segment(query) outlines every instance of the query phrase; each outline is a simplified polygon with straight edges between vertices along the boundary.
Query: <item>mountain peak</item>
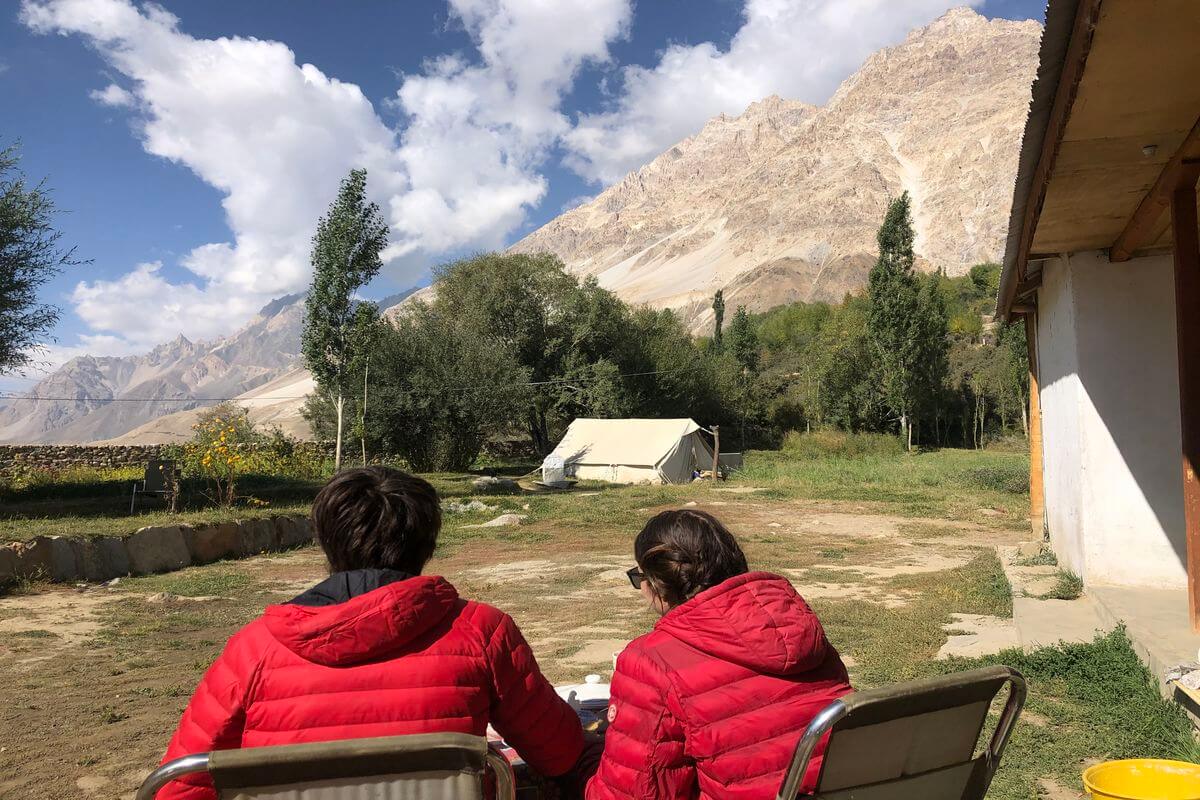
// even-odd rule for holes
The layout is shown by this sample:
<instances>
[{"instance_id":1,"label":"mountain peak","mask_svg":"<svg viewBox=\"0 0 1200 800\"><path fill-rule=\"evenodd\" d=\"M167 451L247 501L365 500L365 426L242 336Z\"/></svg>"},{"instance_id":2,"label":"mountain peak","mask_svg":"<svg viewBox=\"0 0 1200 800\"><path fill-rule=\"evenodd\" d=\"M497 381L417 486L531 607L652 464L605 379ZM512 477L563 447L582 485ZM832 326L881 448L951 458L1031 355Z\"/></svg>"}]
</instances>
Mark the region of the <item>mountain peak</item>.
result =
<instances>
[{"instance_id":1,"label":"mountain peak","mask_svg":"<svg viewBox=\"0 0 1200 800\"><path fill-rule=\"evenodd\" d=\"M281 311L304 299L307 293L303 291L283 296L271 301L260 309L257 316L261 318L268 318L277 314Z\"/></svg>"},{"instance_id":2,"label":"mountain peak","mask_svg":"<svg viewBox=\"0 0 1200 800\"><path fill-rule=\"evenodd\" d=\"M875 234L890 199L907 190L912 198L919 264L957 274L1001 254L1030 82L1036 68L1040 26L1031 21L988 20L969 8L959 7L911 34L906 42L871 55L822 108L771 94L749 105L740 116L714 116L702 129L602 192L596 199L556 218L513 246L515 252L553 251L576 274L593 276L627 302L674 308L694 325L703 320L712 292L724 287L726 298L755 310L797 300L841 300L846 292L861 290L876 249Z\"/></svg>"}]
</instances>

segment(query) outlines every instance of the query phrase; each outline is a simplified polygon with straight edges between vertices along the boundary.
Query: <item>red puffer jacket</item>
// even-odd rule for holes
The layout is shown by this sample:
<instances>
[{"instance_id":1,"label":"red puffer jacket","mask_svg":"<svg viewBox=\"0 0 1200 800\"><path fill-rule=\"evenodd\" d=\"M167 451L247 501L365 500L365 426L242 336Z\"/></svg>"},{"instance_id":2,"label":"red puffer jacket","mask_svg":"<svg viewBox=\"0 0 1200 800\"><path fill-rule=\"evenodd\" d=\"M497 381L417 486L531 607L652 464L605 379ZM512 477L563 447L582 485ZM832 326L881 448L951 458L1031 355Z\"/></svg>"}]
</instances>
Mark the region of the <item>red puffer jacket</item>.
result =
<instances>
[{"instance_id":1,"label":"red puffer jacket","mask_svg":"<svg viewBox=\"0 0 1200 800\"><path fill-rule=\"evenodd\" d=\"M652 632L637 639L620 655L611 687L610 724L599 769L587 787L587 800L717 798L721 800L759 800L775 796L802 731L822 708L851 689L845 667L814 613L784 577L758 572L737 576L705 591L663 615ZM811 790L820 767L816 758L806 777L805 788Z\"/></svg>"},{"instance_id":2,"label":"red puffer jacket","mask_svg":"<svg viewBox=\"0 0 1200 800\"><path fill-rule=\"evenodd\" d=\"M168 748L164 761L187 754L223 749L431 732L461 732L483 736L488 722L538 770L549 775L561 775L573 766L583 747L580 720L541 674L531 651L511 617L489 606L460 599L453 587L441 577L412 577L382 569L337 574L287 605L267 607L265 614L234 635L199 685ZM169 784L157 797L208 800L216 796L205 775Z\"/></svg>"}]
</instances>

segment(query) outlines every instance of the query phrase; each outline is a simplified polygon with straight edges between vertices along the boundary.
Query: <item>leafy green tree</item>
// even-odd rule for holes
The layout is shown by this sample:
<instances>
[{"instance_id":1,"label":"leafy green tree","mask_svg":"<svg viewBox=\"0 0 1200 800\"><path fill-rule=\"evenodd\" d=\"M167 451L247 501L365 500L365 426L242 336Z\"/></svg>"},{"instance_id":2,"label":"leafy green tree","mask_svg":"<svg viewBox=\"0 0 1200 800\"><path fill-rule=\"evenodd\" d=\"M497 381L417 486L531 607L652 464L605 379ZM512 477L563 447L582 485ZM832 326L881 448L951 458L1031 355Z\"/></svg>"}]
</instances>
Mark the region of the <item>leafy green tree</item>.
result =
<instances>
[{"instance_id":1,"label":"leafy green tree","mask_svg":"<svg viewBox=\"0 0 1200 800\"><path fill-rule=\"evenodd\" d=\"M760 362L759 341L749 316L744 306L738 306L729 329L729 337L730 349L737 363L745 370L751 373L757 372Z\"/></svg>"},{"instance_id":2,"label":"leafy green tree","mask_svg":"<svg viewBox=\"0 0 1200 800\"><path fill-rule=\"evenodd\" d=\"M933 419L935 426L934 441L940 443L940 424L943 411L942 404L949 367L948 358L949 350L948 321L942 286L943 278L940 273L935 273L922 281L918 301L917 331L916 335L919 354L916 364L918 382L917 393L917 406L925 420Z\"/></svg>"},{"instance_id":3,"label":"leafy green tree","mask_svg":"<svg viewBox=\"0 0 1200 800\"><path fill-rule=\"evenodd\" d=\"M869 275L869 300L868 330L880 376L882 392L886 405L899 422L901 435L912 448L911 418L919 401L920 383L918 364L921 357L919 291L917 280L913 271L914 257L913 244L914 240L909 197L906 191L890 204L883 223L878 232L879 256Z\"/></svg>"},{"instance_id":4,"label":"leafy green tree","mask_svg":"<svg viewBox=\"0 0 1200 800\"><path fill-rule=\"evenodd\" d=\"M850 431L879 431L886 426L886 414L875 355L868 328L869 302L863 297L848 296L823 328L816 357L821 371L818 392L821 419L826 423Z\"/></svg>"},{"instance_id":5,"label":"leafy green tree","mask_svg":"<svg viewBox=\"0 0 1200 800\"><path fill-rule=\"evenodd\" d=\"M1024 324L1014 323L1001 326L998 331L996 347L999 352L1001 360L1001 387L1002 425L1006 422L1007 414L1012 411L1020 415L1024 434L1028 436L1029 431L1028 408L1030 386L1028 352Z\"/></svg>"},{"instance_id":6,"label":"leafy green tree","mask_svg":"<svg viewBox=\"0 0 1200 800\"><path fill-rule=\"evenodd\" d=\"M723 333L722 329L725 311L725 302L723 296L723 289L718 289L714 296L712 304L712 309L714 313L714 331L712 339L712 345L715 352L721 352L723 345Z\"/></svg>"},{"instance_id":7,"label":"leafy green tree","mask_svg":"<svg viewBox=\"0 0 1200 800\"><path fill-rule=\"evenodd\" d=\"M346 398L355 392L352 367L358 357L355 348L355 293L377 275L382 265L380 255L388 241L388 230L378 205L366 201L366 170L354 169L342 182L337 196L326 215L319 220L312 250L313 281L306 299L306 313L302 339L302 351L305 362L321 391L328 395L336 411L335 469L340 469L343 439L343 424Z\"/></svg>"},{"instance_id":8,"label":"leafy green tree","mask_svg":"<svg viewBox=\"0 0 1200 800\"><path fill-rule=\"evenodd\" d=\"M569 353L580 326L567 318L567 310L579 284L563 270L560 260L550 254L510 254L490 253L441 266L435 270L438 312L456 320L475 336L491 338L503 344L527 371L532 386L527 389L519 423L528 433L536 451L543 454L553 449L552 428L555 407L565 405L564 394L571 394L573 385L564 379Z\"/></svg>"},{"instance_id":9,"label":"leafy green tree","mask_svg":"<svg viewBox=\"0 0 1200 800\"><path fill-rule=\"evenodd\" d=\"M31 352L48 338L59 317L57 307L38 302L38 290L66 267L80 263L74 259L74 250L60 247L61 233L51 225L57 209L43 181L30 186L19 169L19 158L14 146L0 151L0 375L19 371L30 365L33 359Z\"/></svg>"},{"instance_id":10,"label":"leafy green tree","mask_svg":"<svg viewBox=\"0 0 1200 800\"><path fill-rule=\"evenodd\" d=\"M478 457L490 433L503 430L528 400L525 393L528 371L519 364L511 346L494 337L481 337L435 305L416 303L390 326L383 328L376 346L379 357L372 360L371 383L373 411L366 419L367 440L381 451L402 456L414 471L459 471L468 469Z\"/></svg>"}]
</instances>

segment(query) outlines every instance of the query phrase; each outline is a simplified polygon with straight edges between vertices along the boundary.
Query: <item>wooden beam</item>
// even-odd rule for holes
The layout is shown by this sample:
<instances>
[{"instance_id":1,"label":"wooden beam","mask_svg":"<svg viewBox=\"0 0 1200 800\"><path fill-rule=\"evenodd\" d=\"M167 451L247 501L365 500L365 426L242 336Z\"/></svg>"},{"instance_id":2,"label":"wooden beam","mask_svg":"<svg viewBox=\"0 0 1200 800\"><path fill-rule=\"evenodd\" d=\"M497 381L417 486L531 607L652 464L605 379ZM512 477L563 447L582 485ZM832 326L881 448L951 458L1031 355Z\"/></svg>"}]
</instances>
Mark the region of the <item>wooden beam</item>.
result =
<instances>
[{"instance_id":1,"label":"wooden beam","mask_svg":"<svg viewBox=\"0 0 1200 800\"><path fill-rule=\"evenodd\" d=\"M1182 442L1182 467L1187 563L1189 607L1193 629L1200 632L1200 474L1200 326L1200 232L1198 232L1196 186L1200 168L1183 170L1180 181L1169 195L1174 247L1174 264Z\"/></svg>"},{"instance_id":2,"label":"wooden beam","mask_svg":"<svg viewBox=\"0 0 1200 800\"><path fill-rule=\"evenodd\" d=\"M1039 272L1032 276L1027 278L1018 284L1014 294L1014 299L1018 301L1035 292L1042 286L1042 272Z\"/></svg>"},{"instance_id":3,"label":"wooden beam","mask_svg":"<svg viewBox=\"0 0 1200 800\"><path fill-rule=\"evenodd\" d=\"M1016 284L1024 279L1036 226L1044 204L1047 189L1059 147L1068 122L1092 43L1102 0L1079 0L1071 36L1060 75L1038 162L1033 176L1030 195L1026 201L1016 261L1017 280L1012 282L1010 291L1015 291ZM1014 298L1011 294L1001 299L1000 308L1008 307Z\"/></svg>"},{"instance_id":4,"label":"wooden beam","mask_svg":"<svg viewBox=\"0 0 1200 800\"><path fill-rule=\"evenodd\" d=\"M1025 315L1024 321L1027 341L1029 372L1029 424L1030 472L1030 519L1032 532L1036 540L1043 539L1045 530L1044 515L1044 500L1042 427L1038 371L1037 342L1037 318L1035 314Z\"/></svg>"},{"instance_id":5,"label":"wooden beam","mask_svg":"<svg viewBox=\"0 0 1200 800\"><path fill-rule=\"evenodd\" d=\"M1123 262L1129 260L1135 251L1154 242L1161 233L1160 221L1171 203L1172 194L1183 179L1187 163L1200 156L1200 118L1198 118L1182 144L1161 171L1155 183L1142 199L1122 232L1111 246L1109 260L1113 262Z\"/></svg>"}]
</instances>

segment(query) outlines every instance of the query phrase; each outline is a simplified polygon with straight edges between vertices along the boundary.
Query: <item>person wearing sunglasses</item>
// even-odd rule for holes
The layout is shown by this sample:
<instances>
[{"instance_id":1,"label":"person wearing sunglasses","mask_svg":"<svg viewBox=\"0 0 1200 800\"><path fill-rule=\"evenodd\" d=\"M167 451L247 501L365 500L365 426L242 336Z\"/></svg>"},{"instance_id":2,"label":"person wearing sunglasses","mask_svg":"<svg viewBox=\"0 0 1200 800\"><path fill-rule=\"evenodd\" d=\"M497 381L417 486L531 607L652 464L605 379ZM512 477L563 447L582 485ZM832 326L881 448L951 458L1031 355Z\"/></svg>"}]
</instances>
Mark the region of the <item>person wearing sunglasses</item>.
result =
<instances>
[{"instance_id":1,"label":"person wearing sunglasses","mask_svg":"<svg viewBox=\"0 0 1200 800\"><path fill-rule=\"evenodd\" d=\"M662 512L650 520L634 541L636 564L626 575L660 617L653 631L633 641L618 657L612 682L607 734L599 767L585 789L588 800L626 800L632 796L652 800L729 799L774 797L798 739L812 718L830 702L851 690L846 668L815 615L785 577L750 570L737 540L719 520L704 512L688 509ZM820 768L820 757L814 758L804 785L811 792Z\"/></svg>"}]
</instances>

